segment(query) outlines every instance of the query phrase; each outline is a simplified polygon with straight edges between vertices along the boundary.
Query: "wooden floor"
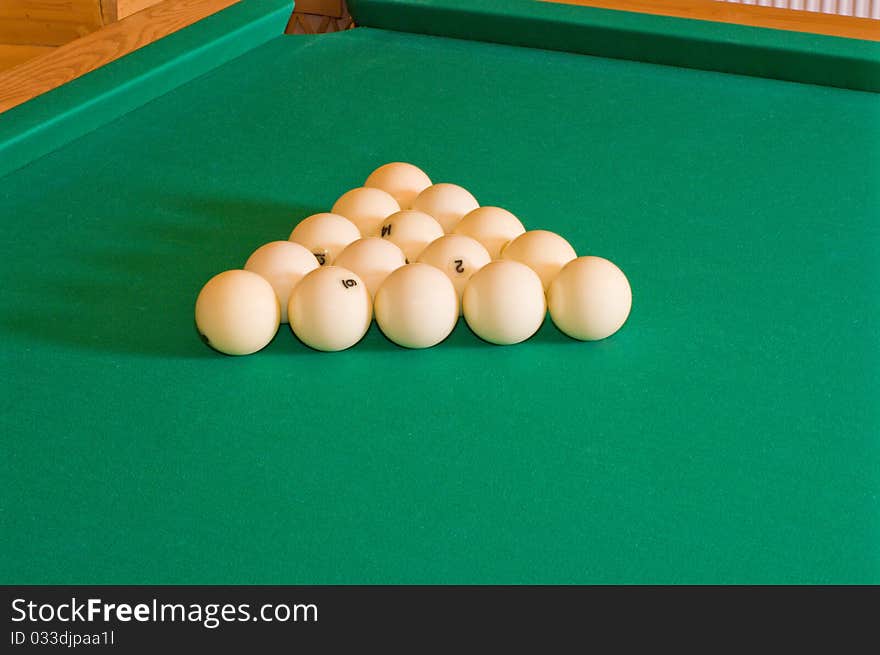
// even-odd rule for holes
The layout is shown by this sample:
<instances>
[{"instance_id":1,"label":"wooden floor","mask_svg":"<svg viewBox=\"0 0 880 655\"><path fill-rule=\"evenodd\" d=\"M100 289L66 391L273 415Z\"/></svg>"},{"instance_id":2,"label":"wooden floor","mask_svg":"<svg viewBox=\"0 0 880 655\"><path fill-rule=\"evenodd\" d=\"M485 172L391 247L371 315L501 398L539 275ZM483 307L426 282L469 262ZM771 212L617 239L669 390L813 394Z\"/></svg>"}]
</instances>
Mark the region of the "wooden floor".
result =
<instances>
[{"instance_id":1,"label":"wooden floor","mask_svg":"<svg viewBox=\"0 0 880 655\"><path fill-rule=\"evenodd\" d=\"M52 52L58 47L88 34L104 26L158 3L161 0L0 0L0 70L12 68L24 62Z\"/></svg>"}]
</instances>

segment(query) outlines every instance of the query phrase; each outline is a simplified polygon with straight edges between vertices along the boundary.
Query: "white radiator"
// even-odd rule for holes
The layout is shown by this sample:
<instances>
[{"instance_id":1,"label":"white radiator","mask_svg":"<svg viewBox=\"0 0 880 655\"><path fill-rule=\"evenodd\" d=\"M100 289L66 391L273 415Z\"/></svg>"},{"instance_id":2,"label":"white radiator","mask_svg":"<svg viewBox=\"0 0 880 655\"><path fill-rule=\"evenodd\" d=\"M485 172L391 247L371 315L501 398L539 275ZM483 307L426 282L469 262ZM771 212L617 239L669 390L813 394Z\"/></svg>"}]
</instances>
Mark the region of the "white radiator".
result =
<instances>
[{"instance_id":1,"label":"white radiator","mask_svg":"<svg viewBox=\"0 0 880 655\"><path fill-rule=\"evenodd\" d=\"M880 20L880 0L718 0L743 4L764 6L825 13L876 19Z\"/></svg>"}]
</instances>

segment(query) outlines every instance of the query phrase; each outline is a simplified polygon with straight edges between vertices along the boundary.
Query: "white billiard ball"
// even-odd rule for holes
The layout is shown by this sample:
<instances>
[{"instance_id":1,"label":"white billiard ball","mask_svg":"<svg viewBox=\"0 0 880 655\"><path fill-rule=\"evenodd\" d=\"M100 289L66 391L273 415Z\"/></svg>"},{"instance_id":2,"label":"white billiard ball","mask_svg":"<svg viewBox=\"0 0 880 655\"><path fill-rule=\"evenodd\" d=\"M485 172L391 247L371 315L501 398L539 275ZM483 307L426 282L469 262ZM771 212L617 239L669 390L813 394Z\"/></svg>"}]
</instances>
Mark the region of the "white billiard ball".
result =
<instances>
[{"instance_id":1,"label":"white billiard ball","mask_svg":"<svg viewBox=\"0 0 880 655\"><path fill-rule=\"evenodd\" d=\"M432 242L444 236L444 230L437 221L429 215L415 210L403 210L387 217L380 227L380 237L389 241L401 248L408 262L415 262L424 249Z\"/></svg>"},{"instance_id":2,"label":"white billiard ball","mask_svg":"<svg viewBox=\"0 0 880 655\"><path fill-rule=\"evenodd\" d=\"M432 184L430 178L419 168L411 164L402 162L392 162L379 167L370 174L364 183L364 187L374 187L384 190L394 197L401 209L409 209L417 195Z\"/></svg>"},{"instance_id":3,"label":"white billiard ball","mask_svg":"<svg viewBox=\"0 0 880 655\"><path fill-rule=\"evenodd\" d=\"M513 260L525 264L534 270L540 277L545 291L565 264L577 257L575 250L564 238L557 234L546 230L532 230L524 233L517 237L504 247L501 253L501 258L505 260Z\"/></svg>"},{"instance_id":4,"label":"white billiard ball","mask_svg":"<svg viewBox=\"0 0 880 655\"><path fill-rule=\"evenodd\" d=\"M312 215L302 220L292 231L288 240L302 245L311 251L318 261L319 265L332 265L340 252L348 245L362 236L356 225L346 218L339 215L325 212Z\"/></svg>"},{"instance_id":5,"label":"white billiard ball","mask_svg":"<svg viewBox=\"0 0 880 655\"><path fill-rule=\"evenodd\" d=\"M458 185L446 183L439 183L424 189L413 202L412 208L430 215L440 223L446 234L451 233L459 221L468 213L479 207L478 202L470 192Z\"/></svg>"},{"instance_id":6,"label":"white billiard ball","mask_svg":"<svg viewBox=\"0 0 880 655\"><path fill-rule=\"evenodd\" d=\"M451 333L458 319L458 298L451 282L440 270L426 264L414 263L397 269L386 278L375 297L375 315L377 323L387 338L399 345L409 348L428 348L441 342Z\"/></svg>"},{"instance_id":7,"label":"white billiard ball","mask_svg":"<svg viewBox=\"0 0 880 655\"><path fill-rule=\"evenodd\" d=\"M195 321L200 335L205 342L217 351L230 355L247 355L262 349L272 340L279 327L281 314L278 298L271 284L255 272L243 270L229 270L215 276L206 283L198 295L195 306Z\"/></svg>"},{"instance_id":8,"label":"white billiard ball","mask_svg":"<svg viewBox=\"0 0 880 655\"><path fill-rule=\"evenodd\" d=\"M371 297L374 297L377 290L386 277L393 271L406 264L406 259L401 249L392 242L377 237L366 237L353 242L342 251L337 258L335 264L355 272L364 282Z\"/></svg>"},{"instance_id":9,"label":"white billiard ball","mask_svg":"<svg viewBox=\"0 0 880 655\"><path fill-rule=\"evenodd\" d=\"M279 300L282 324L288 322L287 307L290 293L294 287L304 275L319 267L318 262L314 254L300 244L287 241L276 241L265 244L254 251L245 264L244 269L259 274L271 284Z\"/></svg>"},{"instance_id":10,"label":"white billiard ball","mask_svg":"<svg viewBox=\"0 0 880 655\"><path fill-rule=\"evenodd\" d=\"M493 260L499 258L502 248L514 239L525 232L525 228L518 218L510 212L502 208L490 206L484 206L476 209L465 215L454 229L454 233L471 237L481 243L486 249Z\"/></svg>"},{"instance_id":11,"label":"white billiard ball","mask_svg":"<svg viewBox=\"0 0 880 655\"><path fill-rule=\"evenodd\" d=\"M304 277L291 293L288 309L291 329L298 338L309 347L323 351L340 351L355 345L367 333L372 317L372 301L364 283L356 273L338 266L324 266L316 269Z\"/></svg>"},{"instance_id":12,"label":"white billiard ball","mask_svg":"<svg viewBox=\"0 0 880 655\"><path fill-rule=\"evenodd\" d=\"M351 190L342 195L334 204L331 212L345 217L355 224L363 237L377 236L379 228L384 220L392 214L400 211L400 207L394 197L381 189L370 187L360 187Z\"/></svg>"},{"instance_id":13,"label":"white billiard ball","mask_svg":"<svg viewBox=\"0 0 880 655\"><path fill-rule=\"evenodd\" d=\"M548 292L548 304L552 321L562 332L575 339L587 341L604 339L618 331L628 318L632 304L632 292L627 277L615 264L601 257L586 256L577 258L566 264L552 282Z\"/></svg>"},{"instance_id":14,"label":"white billiard ball","mask_svg":"<svg viewBox=\"0 0 880 655\"><path fill-rule=\"evenodd\" d=\"M488 342L501 345L515 344L528 339L540 328L546 313L546 300L541 280L531 268L516 261L498 260L487 265L471 277L465 289L462 303L465 320L475 334Z\"/></svg>"},{"instance_id":15,"label":"white billiard ball","mask_svg":"<svg viewBox=\"0 0 880 655\"><path fill-rule=\"evenodd\" d=\"M489 254L481 244L472 238L463 235L451 234L434 241L420 254L419 261L437 268L447 275L452 282L456 291L459 302L470 277L491 261Z\"/></svg>"}]
</instances>

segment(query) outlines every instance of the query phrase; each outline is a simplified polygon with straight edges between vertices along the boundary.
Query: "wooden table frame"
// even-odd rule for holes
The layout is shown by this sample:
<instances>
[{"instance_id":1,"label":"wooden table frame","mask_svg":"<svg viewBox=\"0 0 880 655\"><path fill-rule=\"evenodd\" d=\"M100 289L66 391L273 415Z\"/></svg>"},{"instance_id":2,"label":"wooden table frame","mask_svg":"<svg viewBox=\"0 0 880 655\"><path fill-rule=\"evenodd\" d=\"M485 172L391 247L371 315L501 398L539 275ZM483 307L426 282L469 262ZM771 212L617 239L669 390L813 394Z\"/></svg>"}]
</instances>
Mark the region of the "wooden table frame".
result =
<instances>
[{"instance_id":1,"label":"wooden table frame","mask_svg":"<svg viewBox=\"0 0 880 655\"><path fill-rule=\"evenodd\" d=\"M52 52L25 62L0 74L0 113L84 75L121 57L192 24L236 3L240 0L165 0L159 3L57 48Z\"/></svg>"},{"instance_id":2,"label":"wooden table frame","mask_svg":"<svg viewBox=\"0 0 880 655\"><path fill-rule=\"evenodd\" d=\"M49 91L234 4L240 0L166 0L143 10L0 74L0 113ZM713 0L667 0L660 4L655 0L550 0L560 3L721 22L743 24L787 30L880 41L880 22L870 19L720 2Z\"/></svg>"},{"instance_id":3,"label":"wooden table frame","mask_svg":"<svg viewBox=\"0 0 880 655\"><path fill-rule=\"evenodd\" d=\"M714 0L638 0L543 0L562 4L577 5L683 18L697 19L717 22L738 24L875 41L880 41L880 21L866 18L778 8L722 2Z\"/></svg>"}]
</instances>

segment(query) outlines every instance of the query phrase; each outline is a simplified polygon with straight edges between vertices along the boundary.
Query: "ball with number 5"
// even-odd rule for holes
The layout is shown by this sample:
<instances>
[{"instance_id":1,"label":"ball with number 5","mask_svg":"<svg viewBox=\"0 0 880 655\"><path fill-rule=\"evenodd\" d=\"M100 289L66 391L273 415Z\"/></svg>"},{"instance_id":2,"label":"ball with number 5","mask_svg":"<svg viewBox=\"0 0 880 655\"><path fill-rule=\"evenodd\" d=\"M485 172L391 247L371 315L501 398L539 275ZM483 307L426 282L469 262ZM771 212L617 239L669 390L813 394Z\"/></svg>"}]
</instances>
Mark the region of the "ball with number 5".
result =
<instances>
[{"instance_id":1,"label":"ball with number 5","mask_svg":"<svg viewBox=\"0 0 880 655\"><path fill-rule=\"evenodd\" d=\"M330 213L318 213L310 216L302 220L293 230L288 239L305 247L312 252L321 266L335 264L335 259L346 246L360 238L361 234L355 224L345 217Z\"/></svg>"},{"instance_id":2,"label":"ball with number 5","mask_svg":"<svg viewBox=\"0 0 880 655\"><path fill-rule=\"evenodd\" d=\"M453 283L459 302L459 314L461 310L461 300L464 289L468 281L473 274L481 269L491 261L490 255L484 246L474 239L463 235L450 234L436 240L426 247L417 261L436 267L445 273Z\"/></svg>"}]
</instances>

